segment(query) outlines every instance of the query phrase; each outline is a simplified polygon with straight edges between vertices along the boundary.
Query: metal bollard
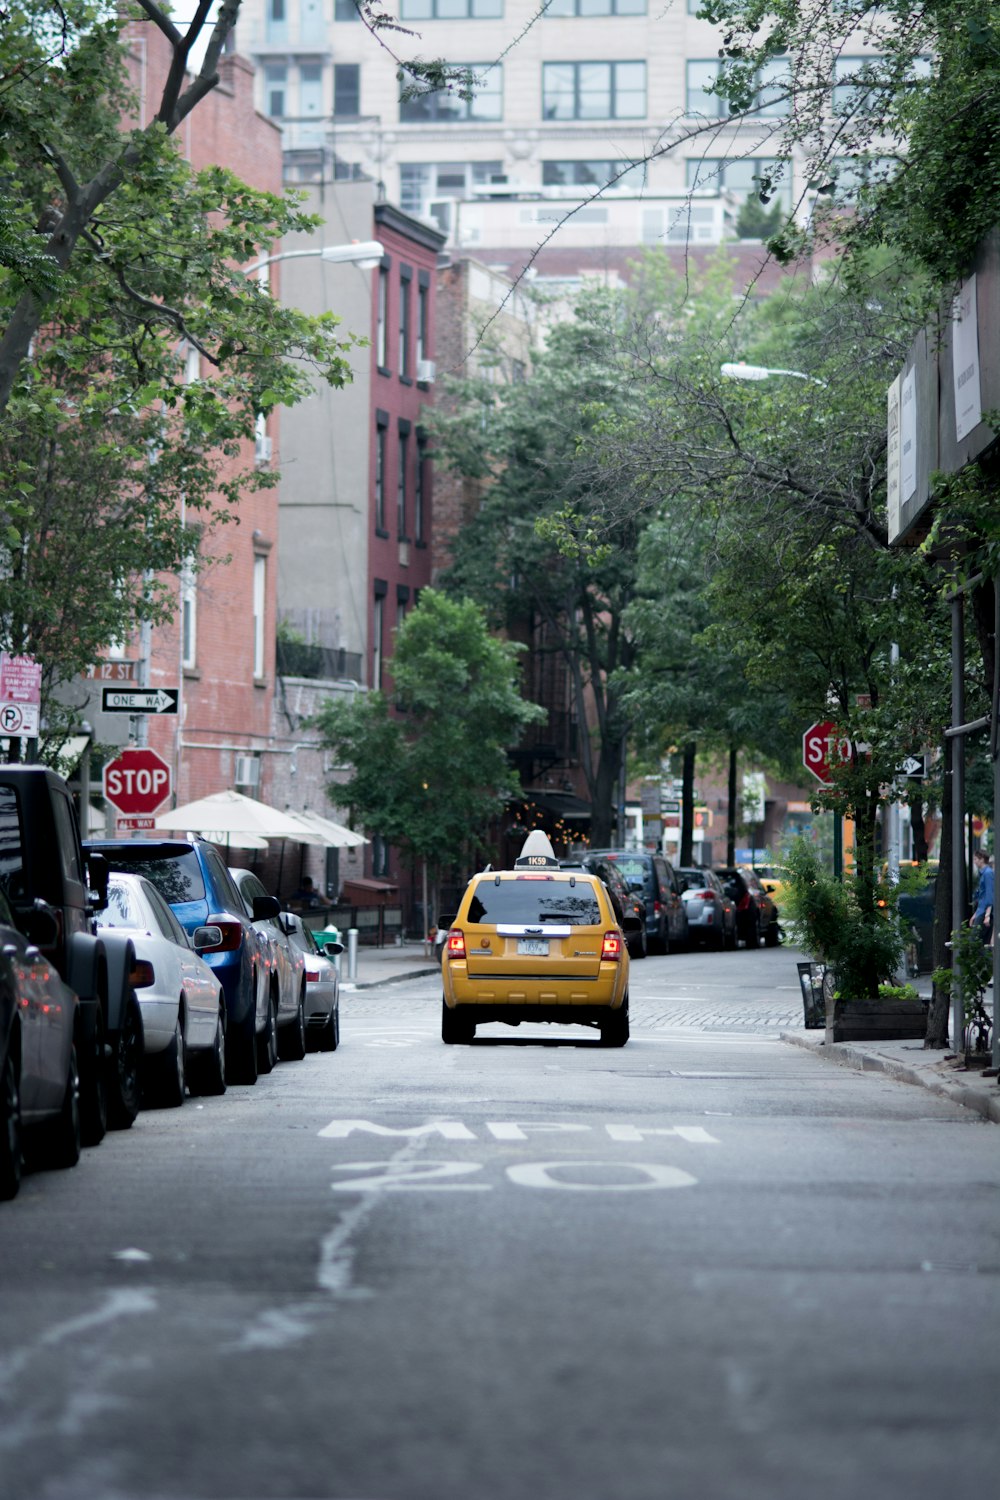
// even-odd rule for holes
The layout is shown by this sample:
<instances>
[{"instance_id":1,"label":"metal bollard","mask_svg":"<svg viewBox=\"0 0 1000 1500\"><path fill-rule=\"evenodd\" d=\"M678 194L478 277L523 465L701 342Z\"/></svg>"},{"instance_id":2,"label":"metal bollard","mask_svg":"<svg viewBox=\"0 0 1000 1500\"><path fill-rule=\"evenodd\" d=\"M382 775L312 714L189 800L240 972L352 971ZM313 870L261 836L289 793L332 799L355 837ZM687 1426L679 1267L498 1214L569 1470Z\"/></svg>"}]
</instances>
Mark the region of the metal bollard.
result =
<instances>
[{"instance_id":1,"label":"metal bollard","mask_svg":"<svg viewBox=\"0 0 1000 1500\"><path fill-rule=\"evenodd\" d=\"M358 933L358 928L349 928L347 932L347 977L349 981L356 981L357 977Z\"/></svg>"}]
</instances>

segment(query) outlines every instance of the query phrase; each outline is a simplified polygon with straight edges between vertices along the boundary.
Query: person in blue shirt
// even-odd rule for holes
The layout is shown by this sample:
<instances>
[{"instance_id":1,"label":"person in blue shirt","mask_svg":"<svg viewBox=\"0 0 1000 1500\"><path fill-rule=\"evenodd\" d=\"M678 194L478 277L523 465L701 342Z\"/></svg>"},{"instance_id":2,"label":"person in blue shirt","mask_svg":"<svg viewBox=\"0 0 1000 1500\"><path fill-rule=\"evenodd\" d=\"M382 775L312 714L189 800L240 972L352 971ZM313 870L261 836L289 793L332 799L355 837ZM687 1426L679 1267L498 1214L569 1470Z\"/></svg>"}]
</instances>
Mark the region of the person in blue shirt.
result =
<instances>
[{"instance_id":1,"label":"person in blue shirt","mask_svg":"<svg viewBox=\"0 0 1000 1500\"><path fill-rule=\"evenodd\" d=\"M975 907L969 924L973 926L981 926L983 942L989 944L992 939L993 927L994 871L988 854L982 850L976 850L974 859L979 878L974 897Z\"/></svg>"}]
</instances>

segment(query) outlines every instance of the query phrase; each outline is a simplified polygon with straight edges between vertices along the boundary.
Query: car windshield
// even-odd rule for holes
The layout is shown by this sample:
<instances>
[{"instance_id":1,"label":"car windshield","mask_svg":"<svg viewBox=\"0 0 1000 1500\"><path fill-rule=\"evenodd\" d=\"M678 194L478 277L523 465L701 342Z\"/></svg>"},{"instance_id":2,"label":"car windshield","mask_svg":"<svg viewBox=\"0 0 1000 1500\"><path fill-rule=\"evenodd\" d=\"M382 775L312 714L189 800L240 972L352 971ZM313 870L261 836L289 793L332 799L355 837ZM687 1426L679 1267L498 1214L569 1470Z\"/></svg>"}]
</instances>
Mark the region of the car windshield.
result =
<instances>
[{"instance_id":1,"label":"car windshield","mask_svg":"<svg viewBox=\"0 0 1000 1500\"><path fill-rule=\"evenodd\" d=\"M468 921L478 924L522 924L526 925L567 924L574 926L598 926L602 920L598 899L589 881L572 884L567 880L515 880L502 881L482 880L477 886L469 907Z\"/></svg>"},{"instance_id":2,"label":"car windshield","mask_svg":"<svg viewBox=\"0 0 1000 1500\"><path fill-rule=\"evenodd\" d=\"M205 887L198 858L193 849L181 850L175 855L165 855L160 848L143 857L138 850L127 855L116 852L109 857L114 868L123 872L143 875L153 883L169 904L177 904L205 899Z\"/></svg>"}]
</instances>

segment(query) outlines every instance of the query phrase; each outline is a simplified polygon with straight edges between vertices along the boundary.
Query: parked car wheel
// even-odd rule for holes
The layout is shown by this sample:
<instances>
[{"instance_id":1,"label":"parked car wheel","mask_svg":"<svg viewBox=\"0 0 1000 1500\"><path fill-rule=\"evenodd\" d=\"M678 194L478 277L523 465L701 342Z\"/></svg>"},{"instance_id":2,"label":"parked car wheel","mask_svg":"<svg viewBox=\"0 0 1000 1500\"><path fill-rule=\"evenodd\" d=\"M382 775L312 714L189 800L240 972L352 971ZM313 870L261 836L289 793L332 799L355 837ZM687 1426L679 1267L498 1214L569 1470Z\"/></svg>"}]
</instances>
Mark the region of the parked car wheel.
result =
<instances>
[{"instance_id":1,"label":"parked car wheel","mask_svg":"<svg viewBox=\"0 0 1000 1500\"><path fill-rule=\"evenodd\" d=\"M129 1129L139 1113L141 1094L141 1069L143 1053L143 1038L141 1017L137 1001L134 996L127 1003L112 1055L108 1062L107 1091L107 1113L109 1126L114 1129Z\"/></svg>"},{"instance_id":2,"label":"parked car wheel","mask_svg":"<svg viewBox=\"0 0 1000 1500\"><path fill-rule=\"evenodd\" d=\"M240 1025L228 1028L227 1037L227 1072L232 1082L248 1085L256 1084L258 1077L258 1055L254 1013L251 1009Z\"/></svg>"},{"instance_id":3,"label":"parked car wheel","mask_svg":"<svg viewBox=\"0 0 1000 1500\"><path fill-rule=\"evenodd\" d=\"M218 1015L215 1037L211 1049L194 1054L189 1069L193 1091L202 1095L223 1095L226 1091L227 1085L226 1062L226 1038L224 1012L221 1008Z\"/></svg>"},{"instance_id":4,"label":"parked car wheel","mask_svg":"<svg viewBox=\"0 0 1000 1500\"><path fill-rule=\"evenodd\" d=\"M621 1047L628 1043L630 1032L629 1003L627 994L619 1010L611 1010L601 1022L600 1031L601 1045L605 1047Z\"/></svg>"},{"instance_id":5,"label":"parked car wheel","mask_svg":"<svg viewBox=\"0 0 1000 1500\"><path fill-rule=\"evenodd\" d=\"M476 1026L442 1001L442 1041L447 1044L467 1044L474 1041Z\"/></svg>"},{"instance_id":6,"label":"parked car wheel","mask_svg":"<svg viewBox=\"0 0 1000 1500\"><path fill-rule=\"evenodd\" d=\"M147 1087L152 1102L161 1107L176 1108L184 1104L186 1089L186 1072L184 1038L180 1017L178 1017L173 1036L167 1048L149 1060L147 1066Z\"/></svg>"},{"instance_id":7,"label":"parked car wheel","mask_svg":"<svg viewBox=\"0 0 1000 1500\"><path fill-rule=\"evenodd\" d=\"M277 1015L278 1001L277 996L272 994L269 1004L267 1024L264 1031L258 1038L258 1070L260 1074L270 1074L278 1061Z\"/></svg>"},{"instance_id":8,"label":"parked car wheel","mask_svg":"<svg viewBox=\"0 0 1000 1500\"><path fill-rule=\"evenodd\" d=\"M305 1001L304 987L300 994L295 1020L278 1031L278 1052L282 1060L295 1061L305 1058L306 1048Z\"/></svg>"},{"instance_id":9,"label":"parked car wheel","mask_svg":"<svg viewBox=\"0 0 1000 1500\"><path fill-rule=\"evenodd\" d=\"M745 945L747 949L757 949L760 944L760 921L759 914L755 911L750 921L745 928Z\"/></svg>"},{"instance_id":10,"label":"parked car wheel","mask_svg":"<svg viewBox=\"0 0 1000 1500\"><path fill-rule=\"evenodd\" d=\"M775 918L768 926L764 936L765 946L771 947L778 946L781 941L781 929L776 915Z\"/></svg>"},{"instance_id":11,"label":"parked car wheel","mask_svg":"<svg viewBox=\"0 0 1000 1500\"><path fill-rule=\"evenodd\" d=\"M648 940L644 924L639 932L633 939L629 946L629 952L631 958L642 959L648 957Z\"/></svg>"},{"instance_id":12,"label":"parked car wheel","mask_svg":"<svg viewBox=\"0 0 1000 1500\"><path fill-rule=\"evenodd\" d=\"M329 1052L338 1050L340 1040L339 1005L331 1010L324 1025L317 1035L317 1050L323 1052Z\"/></svg>"},{"instance_id":13,"label":"parked car wheel","mask_svg":"<svg viewBox=\"0 0 1000 1500\"><path fill-rule=\"evenodd\" d=\"M0 1099L3 1111L3 1127L0 1136L0 1200L8 1200L16 1197L20 1186L23 1162L23 1143L18 1063L10 1049L5 1061L2 1080L0 1080Z\"/></svg>"},{"instance_id":14,"label":"parked car wheel","mask_svg":"<svg viewBox=\"0 0 1000 1500\"><path fill-rule=\"evenodd\" d=\"M45 1164L57 1168L72 1168L78 1163L82 1146L80 1079L75 1043L71 1048L62 1106L58 1117L47 1126L43 1152Z\"/></svg>"}]
</instances>

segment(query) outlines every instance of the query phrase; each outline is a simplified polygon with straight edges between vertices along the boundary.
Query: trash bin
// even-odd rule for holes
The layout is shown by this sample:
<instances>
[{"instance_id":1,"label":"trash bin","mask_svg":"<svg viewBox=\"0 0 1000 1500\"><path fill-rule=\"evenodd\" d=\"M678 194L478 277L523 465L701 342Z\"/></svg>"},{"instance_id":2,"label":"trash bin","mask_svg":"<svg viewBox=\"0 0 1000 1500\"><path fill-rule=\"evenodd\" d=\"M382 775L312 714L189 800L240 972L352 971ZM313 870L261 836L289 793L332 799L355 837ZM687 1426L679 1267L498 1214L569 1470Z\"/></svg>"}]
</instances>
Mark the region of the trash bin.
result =
<instances>
[{"instance_id":1,"label":"trash bin","mask_svg":"<svg viewBox=\"0 0 1000 1500\"><path fill-rule=\"evenodd\" d=\"M806 1029L826 1028L826 1016L824 990L826 965L814 962L800 962L797 966L804 1008L804 1024Z\"/></svg>"}]
</instances>

